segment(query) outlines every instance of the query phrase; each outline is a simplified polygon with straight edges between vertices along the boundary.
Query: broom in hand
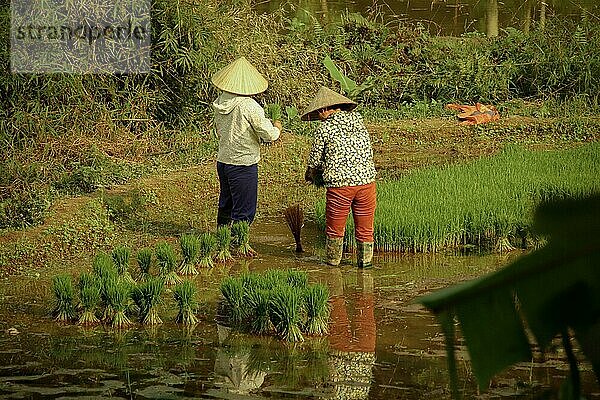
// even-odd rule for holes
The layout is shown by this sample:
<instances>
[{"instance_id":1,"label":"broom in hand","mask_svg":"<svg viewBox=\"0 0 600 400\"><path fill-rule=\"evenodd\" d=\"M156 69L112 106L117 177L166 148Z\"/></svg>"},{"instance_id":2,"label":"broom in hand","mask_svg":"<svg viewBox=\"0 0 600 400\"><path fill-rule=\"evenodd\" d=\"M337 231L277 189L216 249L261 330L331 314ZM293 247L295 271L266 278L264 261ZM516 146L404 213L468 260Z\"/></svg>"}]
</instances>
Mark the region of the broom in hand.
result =
<instances>
[{"instance_id":1,"label":"broom in hand","mask_svg":"<svg viewBox=\"0 0 600 400\"><path fill-rule=\"evenodd\" d=\"M296 244L296 252L300 253L303 252L301 241L301 230L304 224L304 217L303 212L299 204L287 207L284 213L286 221L294 237Z\"/></svg>"}]
</instances>

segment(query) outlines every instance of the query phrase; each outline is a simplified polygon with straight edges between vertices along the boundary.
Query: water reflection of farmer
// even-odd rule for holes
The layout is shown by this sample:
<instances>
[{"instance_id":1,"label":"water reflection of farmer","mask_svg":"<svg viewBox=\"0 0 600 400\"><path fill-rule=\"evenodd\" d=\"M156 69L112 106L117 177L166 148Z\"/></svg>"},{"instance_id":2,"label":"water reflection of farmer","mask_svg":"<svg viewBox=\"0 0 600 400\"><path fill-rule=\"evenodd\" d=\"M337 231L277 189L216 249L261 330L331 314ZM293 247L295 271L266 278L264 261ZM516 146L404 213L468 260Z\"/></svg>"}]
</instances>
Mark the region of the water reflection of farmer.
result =
<instances>
[{"instance_id":1,"label":"water reflection of farmer","mask_svg":"<svg viewBox=\"0 0 600 400\"><path fill-rule=\"evenodd\" d=\"M217 162L217 169L220 185L220 194L218 208L217 225L224 225L237 221L252 222L256 214L258 181L258 162L260 158L260 142L272 142L279 138L282 127L279 121L272 122L266 118L264 110L251 96L266 91L268 84L266 79L242 56L212 76L212 83L223 92L213 103L216 129L219 139L219 148Z\"/></svg>"},{"instance_id":2,"label":"water reflection of farmer","mask_svg":"<svg viewBox=\"0 0 600 400\"><path fill-rule=\"evenodd\" d=\"M337 268L332 271L330 285L331 298L330 349L330 377L333 390L330 398L339 399L368 399L373 376L372 369L375 361L376 335L376 327L374 313L373 279L369 272L359 271L357 275L359 291L344 294L342 276L341 271Z\"/></svg>"}]
</instances>

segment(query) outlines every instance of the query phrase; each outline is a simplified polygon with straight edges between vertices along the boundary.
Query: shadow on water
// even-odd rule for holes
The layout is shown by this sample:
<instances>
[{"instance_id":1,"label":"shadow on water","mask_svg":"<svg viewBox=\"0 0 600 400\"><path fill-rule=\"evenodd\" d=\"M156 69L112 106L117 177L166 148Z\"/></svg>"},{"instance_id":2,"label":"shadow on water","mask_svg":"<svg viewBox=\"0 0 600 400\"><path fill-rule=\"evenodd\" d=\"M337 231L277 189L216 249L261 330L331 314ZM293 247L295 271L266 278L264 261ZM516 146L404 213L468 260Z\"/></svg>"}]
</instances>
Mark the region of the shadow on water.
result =
<instances>
[{"instance_id":1,"label":"shadow on water","mask_svg":"<svg viewBox=\"0 0 600 400\"><path fill-rule=\"evenodd\" d=\"M323 249L321 239L314 226L309 225L302 231L306 253L294 254L294 241L283 220L257 223L252 229L252 241L261 256L201 273L196 279L202 303L198 315L200 322L190 330L172 323L175 315L172 300L166 302L161 314L165 323L155 327L135 326L124 331L100 327L87 329L57 324L47 317L50 277L34 279L23 276L13 277L0 283L0 397L13 399L66 397L160 399L189 398L246 399L250 398L347 399L404 399L449 398L443 339L434 317L411 301L416 297L437 288L491 271L506 264L512 256L405 255L394 257L376 256L374 269L360 271L353 267L350 254L339 269L322 266ZM310 338L293 346L271 338L252 337L234 333L216 323L219 283L223 277L248 270L259 271L275 267L307 270L311 281L328 284L331 295L330 335L322 338ZM555 392L569 371L558 355L549 354L511 369L497 377L482 398L538 398L551 388ZM468 399L478 395L462 342L458 350L461 379ZM583 387L587 397L593 399L600 390L589 368L583 368Z\"/></svg>"}]
</instances>

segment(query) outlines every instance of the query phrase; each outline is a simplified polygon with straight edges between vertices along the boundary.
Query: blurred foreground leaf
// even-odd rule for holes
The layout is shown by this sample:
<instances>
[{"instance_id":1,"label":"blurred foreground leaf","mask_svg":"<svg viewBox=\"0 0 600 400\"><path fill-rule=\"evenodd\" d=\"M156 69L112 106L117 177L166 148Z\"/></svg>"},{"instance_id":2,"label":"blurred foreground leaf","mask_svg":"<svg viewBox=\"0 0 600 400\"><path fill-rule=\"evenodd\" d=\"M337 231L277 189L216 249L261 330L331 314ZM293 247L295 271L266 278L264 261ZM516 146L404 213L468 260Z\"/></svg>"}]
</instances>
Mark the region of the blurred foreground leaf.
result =
<instances>
[{"instance_id":1,"label":"blurred foreground leaf","mask_svg":"<svg viewBox=\"0 0 600 400\"><path fill-rule=\"evenodd\" d=\"M530 360L531 354L521 318L524 317L538 344L544 349L557 334L568 335L569 330L574 331L583 353L592 364L597 378L600 382L600 253L600 195L594 195L586 198L574 199L562 199L546 202L538 207L535 217L535 228L539 234L549 237L545 247L519 259L505 268L494 273L466 283L438 291L417 300L436 314L445 332L454 329L449 315L455 316L459 321L471 359L473 370L480 388L486 388L492 376L516 362ZM570 398L579 398L579 388L577 364L571 362L571 384L568 390ZM448 349L449 356L453 353Z\"/></svg>"}]
</instances>

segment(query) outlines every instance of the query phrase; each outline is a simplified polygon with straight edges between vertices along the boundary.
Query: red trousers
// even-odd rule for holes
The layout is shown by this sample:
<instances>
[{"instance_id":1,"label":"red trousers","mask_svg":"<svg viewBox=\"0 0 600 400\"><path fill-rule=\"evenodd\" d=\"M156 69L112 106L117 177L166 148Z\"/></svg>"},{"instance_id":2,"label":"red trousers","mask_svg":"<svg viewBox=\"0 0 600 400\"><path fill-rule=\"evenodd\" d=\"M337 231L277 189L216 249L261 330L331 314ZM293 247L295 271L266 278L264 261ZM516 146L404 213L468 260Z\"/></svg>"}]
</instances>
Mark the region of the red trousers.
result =
<instances>
[{"instance_id":1,"label":"red trousers","mask_svg":"<svg viewBox=\"0 0 600 400\"><path fill-rule=\"evenodd\" d=\"M374 217L376 205L376 184L374 182L366 185L354 186L349 186L334 188L327 188L326 199L326 235L333 238L340 238L344 236L346 222L350 209L352 210L354 222L356 240L360 242L373 242L374 221Z\"/></svg>"}]
</instances>

